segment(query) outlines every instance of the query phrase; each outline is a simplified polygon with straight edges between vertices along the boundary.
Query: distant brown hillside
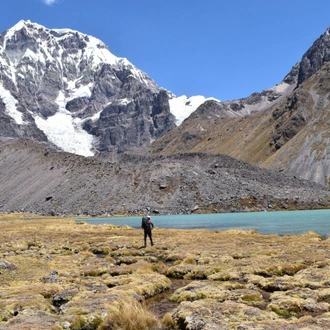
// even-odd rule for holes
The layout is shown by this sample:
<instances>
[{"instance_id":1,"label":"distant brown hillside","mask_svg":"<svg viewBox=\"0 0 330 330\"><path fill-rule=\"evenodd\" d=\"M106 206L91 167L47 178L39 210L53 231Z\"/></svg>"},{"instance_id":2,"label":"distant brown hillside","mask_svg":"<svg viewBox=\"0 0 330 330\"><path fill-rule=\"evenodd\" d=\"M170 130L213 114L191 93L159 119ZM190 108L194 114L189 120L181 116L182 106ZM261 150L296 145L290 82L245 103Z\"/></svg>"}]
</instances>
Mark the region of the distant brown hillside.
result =
<instances>
[{"instance_id":1,"label":"distant brown hillside","mask_svg":"<svg viewBox=\"0 0 330 330\"><path fill-rule=\"evenodd\" d=\"M317 72L299 86L289 95L267 108L249 116L233 118L213 116L219 106L214 102L205 103L193 114L183 122L181 126L172 130L153 143L151 147L151 154L158 155L167 155L190 152L205 152L213 154L226 154L244 161L277 171L281 171L323 184L330 184L330 110L329 103L330 81L330 63L326 62Z\"/></svg>"}]
</instances>

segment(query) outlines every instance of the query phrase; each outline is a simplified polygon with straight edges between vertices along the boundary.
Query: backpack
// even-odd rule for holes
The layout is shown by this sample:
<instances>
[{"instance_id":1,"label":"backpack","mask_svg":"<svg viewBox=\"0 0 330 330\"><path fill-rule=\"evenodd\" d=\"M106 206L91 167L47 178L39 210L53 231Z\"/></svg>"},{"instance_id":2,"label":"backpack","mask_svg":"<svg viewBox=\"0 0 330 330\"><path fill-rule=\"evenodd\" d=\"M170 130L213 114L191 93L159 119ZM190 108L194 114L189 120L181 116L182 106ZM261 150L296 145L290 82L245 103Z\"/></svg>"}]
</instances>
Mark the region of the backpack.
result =
<instances>
[{"instance_id":1,"label":"backpack","mask_svg":"<svg viewBox=\"0 0 330 330\"><path fill-rule=\"evenodd\" d=\"M149 218L148 220L147 216L143 216L142 218L142 222L141 226L143 229L147 229L148 227L148 222Z\"/></svg>"},{"instance_id":2,"label":"backpack","mask_svg":"<svg viewBox=\"0 0 330 330\"><path fill-rule=\"evenodd\" d=\"M144 229L148 229L152 228L152 223L151 219L146 216L143 216L142 218L142 222L141 227Z\"/></svg>"}]
</instances>

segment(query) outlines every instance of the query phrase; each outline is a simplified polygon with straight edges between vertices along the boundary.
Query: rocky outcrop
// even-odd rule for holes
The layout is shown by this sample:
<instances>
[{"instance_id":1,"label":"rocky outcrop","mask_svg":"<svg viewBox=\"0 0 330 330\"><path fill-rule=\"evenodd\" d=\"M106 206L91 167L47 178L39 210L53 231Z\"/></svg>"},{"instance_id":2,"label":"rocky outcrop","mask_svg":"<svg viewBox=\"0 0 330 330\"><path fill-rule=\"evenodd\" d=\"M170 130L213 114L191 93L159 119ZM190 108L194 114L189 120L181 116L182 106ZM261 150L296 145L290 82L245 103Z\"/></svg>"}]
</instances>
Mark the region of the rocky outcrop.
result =
<instances>
[{"instance_id":1,"label":"rocky outcrop","mask_svg":"<svg viewBox=\"0 0 330 330\"><path fill-rule=\"evenodd\" d=\"M113 102L104 108L100 115L99 121L87 120L84 124L84 129L95 136L99 137L97 148L100 152L109 152L122 153L128 150L134 154L134 146L140 154L142 146L148 145L152 139L153 140L161 136L166 132L174 127L174 117L170 112L167 93L163 90L158 93L154 93L149 90L141 90L138 94L132 95L132 99L121 99Z\"/></svg>"},{"instance_id":2,"label":"rocky outcrop","mask_svg":"<svg viewBox=\"0 0 330 330\"><path fill-rule=\"evenodd\" d=\"M294 137L307 123L308 117L306 107L299 105L298 99L304 97L296 93L286 99L287 103L283 106L276 108L272 113L273 120L276 122L273 132L271 141L270 146L275 148L275 150L280 149L283 145Z\"/></svg>"},{"instance_id":3,"label":"rocky outcrop","mask_svg":"<svg viewBox=\"0 0 330 330\"><path fill-rule=\"evenodd\" d=\"M328 28L325 33L318 38L303 56L300 65L298 77L298 85L299 85L310 77L318 71L322 66L322 65L330 60L330 28Z\"/></svg>"}]
</instances>

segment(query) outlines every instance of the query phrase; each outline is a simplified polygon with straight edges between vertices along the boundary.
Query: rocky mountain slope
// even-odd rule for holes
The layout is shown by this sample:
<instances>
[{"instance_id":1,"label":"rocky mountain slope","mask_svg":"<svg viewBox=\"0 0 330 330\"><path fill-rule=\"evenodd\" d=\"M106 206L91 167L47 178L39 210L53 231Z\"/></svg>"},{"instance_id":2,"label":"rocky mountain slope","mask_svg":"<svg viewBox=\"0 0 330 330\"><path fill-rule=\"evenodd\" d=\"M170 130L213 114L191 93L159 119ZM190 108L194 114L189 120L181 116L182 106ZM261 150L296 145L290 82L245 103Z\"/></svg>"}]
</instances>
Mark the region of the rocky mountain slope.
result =
<instances>
[{"instance_id":1,"label":"rocky mountain slope","mask_svg":"<svg viewBox=\"0 0 330 330\"><path fill-rule=\"evenodd\" d=\"M168 155L187 152L198 152L202 151L214 154L222 153L272 170L279 171L324 184L330 185L330 166L329 125L330 121L329 100L330 82L329 78L330 66L329 58L330 50L330 30L328 29L312 46L279 85L272 89L266 90L260 94L256 93L245 99L223 102L208 101L202 105L184 121L182 125L172 130L153 143L150 154L163 155Z\"/></svg>"},{"instance_id":2,"label":"rocky mountain slope","mask_svg":"<svg viewBox=\"0 0 330 330\"><path fill-rule=\"evenodd\" d=\"M20 211L44 214L65 214L82 215L158 213L163 214L174 214L198 212L224 212L326 208L330 206L330 189L314 183L270 171L235 159L227 155L190 154L153 158L123 155L111 160L113 155L91 158L51 150L30 140L2 139L0 145L0 212Z\"/></svg>"}]
</instances>

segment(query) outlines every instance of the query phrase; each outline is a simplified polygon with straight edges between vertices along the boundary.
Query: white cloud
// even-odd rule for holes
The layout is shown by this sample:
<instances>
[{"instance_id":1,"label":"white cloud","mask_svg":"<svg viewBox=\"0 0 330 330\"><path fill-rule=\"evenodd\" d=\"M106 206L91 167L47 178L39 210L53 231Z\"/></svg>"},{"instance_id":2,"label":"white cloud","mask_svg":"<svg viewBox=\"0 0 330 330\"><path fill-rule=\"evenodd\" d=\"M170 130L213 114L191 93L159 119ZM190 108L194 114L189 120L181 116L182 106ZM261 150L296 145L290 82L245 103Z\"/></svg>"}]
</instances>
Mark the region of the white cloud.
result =
<instances>
[{"instance_id":1,"label":"white cloud","mask_svg":"<svg viewBox=\"0 0 330 330\"><path fill-rule=\"evenodd\" d=\"M42 2L43 2L47 5L52 5L56 3L57 2L59 1L57 0L42 0Z\"/></svg>"}]
</instances>

